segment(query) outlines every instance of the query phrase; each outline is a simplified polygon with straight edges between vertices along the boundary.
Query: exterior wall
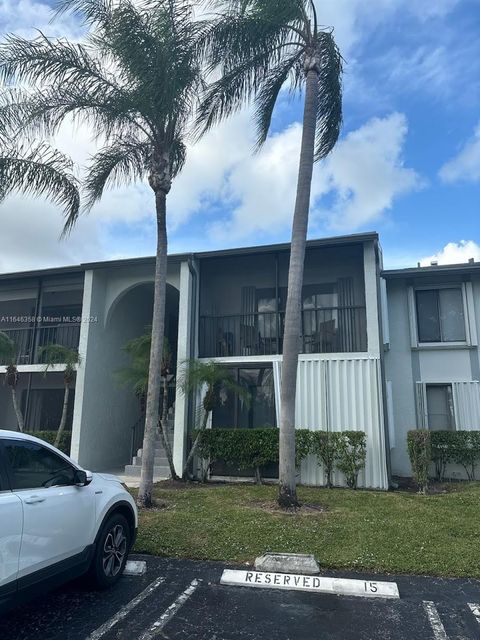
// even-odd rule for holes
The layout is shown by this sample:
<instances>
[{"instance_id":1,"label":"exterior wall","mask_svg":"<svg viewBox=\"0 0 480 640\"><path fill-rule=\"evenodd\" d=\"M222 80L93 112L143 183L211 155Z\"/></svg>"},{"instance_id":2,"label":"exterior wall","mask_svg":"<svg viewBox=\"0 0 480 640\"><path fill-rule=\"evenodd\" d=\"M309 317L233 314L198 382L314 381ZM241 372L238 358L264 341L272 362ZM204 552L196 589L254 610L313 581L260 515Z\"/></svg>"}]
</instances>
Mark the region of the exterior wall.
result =
<instances>
[{"instance_id":1,"label":"exterior wall","mask_svg":"<svg viewBox=\"0 0 480 640\"><path fill-rule=\"evenodd\" d=\"M459 276L423 276L421 274L414 279L387 279L388 312L390 339L389 348L385 355L387 381L391 381L391 412L394 425L394 440L391 451L392 473L402 476L411 476L411 469L406 444L407 432L421 425L417 412L416 383L460 383L471 382L480 380L480 370L479 351L476 336L480 335L480 277L472 275L471 280L473 294L466 320L472 324L470 334L473 339L470 345L428 346L416 345L414 333L416 318L412 317L411 300L409 302L409 287L448 284L453 283L460 284L464 279ZM466 428L460 418L465 402L465 392L462 385L457 393L454 385L455 411L459 418L457 428ZM468 428L480 428L480 410L471 409L469 404L469 417L479 423ZM477 393L475 386L469 385L470 392L474 397ZM480 396L474 406L480 404Z\"/></svg>"},{"instance_id":2,"label":"exterior wall","mask_svg":"<svg viewBox=\"0 0 480 640\"><path fill-rule=\"evenodd\" d=\"M388 483L381 357L381 314L379 306L379 255L374 240L359 245L354 249L328 249L330 261L334 255L332 268L320 261L317 271L310 266L308 277L320 282L336 277L355 274L356 286L362 288L355 294L366 306L368 349L367 353L343 354L309 354L300 356L297 389L296 420L298 428L308 428L312 430L364 430L367 435L367 461L365 470L359 478L360 486L387 489ZM277 422L280 414L281 355L215 358L216 361L235 366L258 364L272 364L274 370ZM304 484L320 485L324 484L324 473L315 458L311 457L302 464L301 479ZM201 295L206 294L208 303L200 300L200 309L204 309L204 304L210 304L212 299L206 280L201 283ZM335 484L345 485L343 474L335 474ZM227 282L231 272L224 271L218 276ZM229 294L233 298L237 297L236 290L233 286ZM346 260L339 271L337 267L342 262L343 250ZM234 305L238 302L234 300L227 304ZM202 279L206 275L202 269ZM239 299L241 292L237 286Z\"/></svg>"},{"instance_id":3,"label":"exterior wall","mask_svg":"<svg viewBox=\"0 0 480 640\"><path fill-rule=\"evenodd\" d=\"M80 339L80 350L82 362L77 375L77 395L75 405L72 444L72 456L83 466L93 470L117 469L131 461L131 446L132 428L140 416L139 402L132 390L119 386L114 373L128 362L122 349L127 341L143 334L147 325L151 324L153 295L148 293L153 279L153 270L143 266L139 268L119 269L98 269L86 272L83 316L90 316L94 321L83 324ZM172 266L168 281L178 283L178 276Z\"/></svg>"}]
</instances>

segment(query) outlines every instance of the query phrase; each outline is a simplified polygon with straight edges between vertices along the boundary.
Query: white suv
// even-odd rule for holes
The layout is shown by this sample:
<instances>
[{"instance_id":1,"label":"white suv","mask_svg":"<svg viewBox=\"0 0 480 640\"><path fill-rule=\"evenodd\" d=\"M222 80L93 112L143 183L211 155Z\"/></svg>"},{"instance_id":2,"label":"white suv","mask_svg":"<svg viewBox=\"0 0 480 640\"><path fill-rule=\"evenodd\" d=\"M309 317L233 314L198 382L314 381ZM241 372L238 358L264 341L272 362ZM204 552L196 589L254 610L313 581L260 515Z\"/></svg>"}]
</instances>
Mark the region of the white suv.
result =
<instances>
[{"instance_id":1,"label":"white suv","mask_svg":"<svg viewBox=\"0 0 480 640\"><path fill-rule=\"evenodd\" d=\"M65 455L42 440L16 432L0 430L0 611L12 604L83 574L88 573L96 587L105 588L115 583L121 575L136 535L138 518L134 500L117 478L113 476L85 471Z\"/></svg>"}]
</instances>

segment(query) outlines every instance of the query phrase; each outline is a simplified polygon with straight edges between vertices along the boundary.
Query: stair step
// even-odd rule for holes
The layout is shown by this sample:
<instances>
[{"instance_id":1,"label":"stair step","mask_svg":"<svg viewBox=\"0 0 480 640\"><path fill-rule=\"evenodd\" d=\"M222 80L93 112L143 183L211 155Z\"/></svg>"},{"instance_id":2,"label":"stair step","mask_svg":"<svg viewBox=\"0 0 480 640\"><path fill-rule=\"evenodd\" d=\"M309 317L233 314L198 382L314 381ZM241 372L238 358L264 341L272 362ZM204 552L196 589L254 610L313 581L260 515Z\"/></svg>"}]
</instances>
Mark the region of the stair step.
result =
<instances>
[{"instance_id":1,"label":"stair step","mask_svg":"<svg viewBox=\"0 0 480 640\"><path fill-rule=\"evenodd\" d=\"M168 466L154 466L154 478L168 478L170 475L170 470ZM133 465L125 465L125 475L130 476L136 477L140 477L141 473L141 466Z\"/></svg>"},{"instance_id":2,"label":"stair step","mask_svg":"<svg viewBox=\"0 0 480 640\"><path fill-rule=\"evenodd\" d=\"M154 461L154 465L157 466L168 466L168 460L166 456L155 456ZM142 461L142 456L135 456L132 461L133 466L134 465L140 465L141 467Z\"/></svg>"}]
</instances>

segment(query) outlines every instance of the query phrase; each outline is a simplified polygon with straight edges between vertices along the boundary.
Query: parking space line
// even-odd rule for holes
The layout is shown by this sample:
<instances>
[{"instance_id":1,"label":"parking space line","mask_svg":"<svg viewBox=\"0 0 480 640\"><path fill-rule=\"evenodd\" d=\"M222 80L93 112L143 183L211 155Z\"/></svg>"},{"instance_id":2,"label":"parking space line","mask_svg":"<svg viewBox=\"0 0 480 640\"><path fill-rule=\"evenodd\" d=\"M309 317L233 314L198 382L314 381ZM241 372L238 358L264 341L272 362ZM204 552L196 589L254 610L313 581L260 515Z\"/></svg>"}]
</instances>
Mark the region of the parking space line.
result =
<instances>
[{"instance_id":1,"label":"parking space line","mask_svg":"<svg viewBox=\"0 0 480 640\"><path fill-rule=\"evenodd\" d=\"M429 622L434 634L435 640L449 640L447 635L444 627L434 603L430 601L423 601L423 606L426 612Z\"/></svg>"},{"instance_id":2,"label":"parking space line","mask_svg":"<svg viewBox=\"0 0 480 640\"><path fill-rule=\"evenodd\" d=\"M473 603L467 603L472 613L475 617L478 623L480 624L480 605Z\"/></svg>"},{"instance_id":3,"label":"parking space line","mask_svg":"<svg viewBox=\"0 0 480 640\"><path fill-rule=\"evenodd\" d=\"M126 605L120 609L117 613L89 635L85 640L99 640L119 622L125 618L132 610L151 594L165 581L165 577L158 577L139 594Z\"/></svg>"},{"instance_id":4,"label":"parking space line","mask_svg":"<svg viewBox=\"0 0 480 640\"><path fill-rule=\"evenodd\" d=\"M152 640L166 625L176 614L179 610L191 596L195 591L201 582L202 580L194 579L190 584L176 599L166 610L160 617L141 637L140 640Z\"/></svg>"}]
</instances>

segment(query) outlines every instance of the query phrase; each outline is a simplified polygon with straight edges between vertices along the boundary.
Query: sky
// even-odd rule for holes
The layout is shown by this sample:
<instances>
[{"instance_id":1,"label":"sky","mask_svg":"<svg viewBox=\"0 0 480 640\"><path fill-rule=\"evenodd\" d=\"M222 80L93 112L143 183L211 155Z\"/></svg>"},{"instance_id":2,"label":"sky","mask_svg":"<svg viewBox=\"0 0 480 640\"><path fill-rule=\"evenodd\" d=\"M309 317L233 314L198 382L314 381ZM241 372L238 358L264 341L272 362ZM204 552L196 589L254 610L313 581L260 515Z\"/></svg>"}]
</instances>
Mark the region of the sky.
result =
<instances>
[{"instance_id":1,"label":"sky","mask_svg":"<svg viewBox=\"0 0 480 640\"><path fill-rule=\"evenodd\" d=\"M316 165L313 182L309 232L310 239L372 230L379 232L386 268L402 268L420 264L465 262L471 258L480 259L480 0L317 0L320 22L334 28L334 36L345 60L344 87L344 123L340 139L330 156ZM281 96L274 115L271 134L260 152L253 153L254 129L248 108L216 128L194 146L189 146L186 167L176 180L168 199L169 251L173 254L289 241L297 175L302 113L301 100L289 101L287 91ZM12 195L0 207L0 273L93 261L155 254L154 199L146 183L108 191L100 204L81 218L68 240L58 240L62 227L62 212L47 201ZM0 33L34 37L36 28L51 36L81 40L84 32L78 20L68 15L52 22L48 0L0 0ZM87 128L66 123L53 143L77 162L79 174L96 148Z\"/></svg>"}]
</instances>

